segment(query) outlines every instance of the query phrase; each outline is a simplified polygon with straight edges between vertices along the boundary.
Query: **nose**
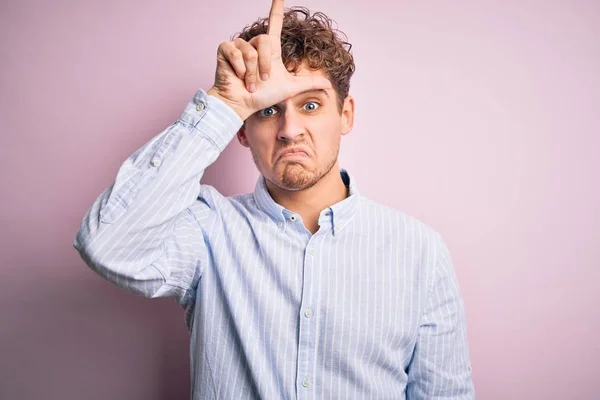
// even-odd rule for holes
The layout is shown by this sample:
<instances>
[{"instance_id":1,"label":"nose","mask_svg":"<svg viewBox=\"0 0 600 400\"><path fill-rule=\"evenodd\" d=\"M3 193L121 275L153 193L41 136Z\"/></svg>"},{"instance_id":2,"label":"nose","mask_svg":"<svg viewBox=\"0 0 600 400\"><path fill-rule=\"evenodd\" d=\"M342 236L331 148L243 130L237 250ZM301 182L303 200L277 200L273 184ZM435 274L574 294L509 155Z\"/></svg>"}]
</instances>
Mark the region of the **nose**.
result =
<instances>
[{"instance_id":1,"label":"nose","mask_svg":"<svg viewBox=\"0 0 600 400\"><path fill-rule=\"evenodd\" d=\"M305 132L304 124L302 123L302 119L300 115L292 110L288 109L283 112L283 115L280 119L280 124L278 136L279 141L280 140L293 142L297 139L301 139Z\"/></svg>"}]
</instances>

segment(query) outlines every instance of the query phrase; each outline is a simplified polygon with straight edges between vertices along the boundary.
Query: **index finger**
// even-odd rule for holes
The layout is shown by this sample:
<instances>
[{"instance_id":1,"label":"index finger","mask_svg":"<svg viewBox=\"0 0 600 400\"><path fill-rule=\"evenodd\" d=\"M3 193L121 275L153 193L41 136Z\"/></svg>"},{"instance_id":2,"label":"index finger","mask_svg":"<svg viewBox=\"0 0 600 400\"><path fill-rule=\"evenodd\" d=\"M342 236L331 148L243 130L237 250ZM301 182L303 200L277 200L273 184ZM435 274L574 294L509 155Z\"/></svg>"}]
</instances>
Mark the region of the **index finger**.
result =
<instances>
[{"instance_id":1,"label":"index finger","mask_svg":"<svg viewBox=\"0 0 600 400\"><path fill-rule=\"evenodd\" d=\"M269 16L268 31L268 35L280 39L281 35L282 28L284 16L284 0L273 0Z\"/></svg>"}]
</instances>

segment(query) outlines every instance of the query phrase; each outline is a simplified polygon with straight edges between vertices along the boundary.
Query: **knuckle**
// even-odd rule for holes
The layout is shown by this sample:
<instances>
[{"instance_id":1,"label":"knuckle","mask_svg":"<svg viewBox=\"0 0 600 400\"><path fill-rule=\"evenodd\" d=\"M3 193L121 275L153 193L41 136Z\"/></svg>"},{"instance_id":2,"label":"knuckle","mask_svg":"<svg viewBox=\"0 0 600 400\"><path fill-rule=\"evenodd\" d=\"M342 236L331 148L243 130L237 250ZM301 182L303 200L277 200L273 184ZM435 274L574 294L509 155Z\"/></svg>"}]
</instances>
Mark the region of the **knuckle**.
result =
<instances>
[{"instance_id":1,"label":"knuckle","mask_svg":"<svg viewBox=\"0 0 600 400\"><path fill-rule=\"evenodd\" d=\"M229 53L229 58L233 61L237 61L242 59L242 55L240 51L236 49L232 49Z\"/></svg>"},{"instance_id":2,"label":"knuckle","mask_svg":"<svg viewBox=\"0 0 600 400\"><path fill-rule=\"evenodd\" d=\"M269 38L267 37L264 38L258 41L258 47L263 50L265 51L269 51L271 46L271 42Z\"/></svg>"},{"instance_id":3,"label":"knuckle","mask_svg":"<svg viewBox=\"0 0 600 400\"><path fill-rule=\"evenodd\" d=\"M229 42L222 42L218 47L217 52L219 53L226 54L228 49Z\"/></svg>"},{"instance_id":4,"label":"knuckle","mask_svg":"<svg viewBox=\"0 0 600 400\"><path fill-rule=\"evenodd\" d=\"M249 61L254 62L258 59L258 53L254 50L247 50L244 55L245 59Z\"/></svg>"}]
</instances>

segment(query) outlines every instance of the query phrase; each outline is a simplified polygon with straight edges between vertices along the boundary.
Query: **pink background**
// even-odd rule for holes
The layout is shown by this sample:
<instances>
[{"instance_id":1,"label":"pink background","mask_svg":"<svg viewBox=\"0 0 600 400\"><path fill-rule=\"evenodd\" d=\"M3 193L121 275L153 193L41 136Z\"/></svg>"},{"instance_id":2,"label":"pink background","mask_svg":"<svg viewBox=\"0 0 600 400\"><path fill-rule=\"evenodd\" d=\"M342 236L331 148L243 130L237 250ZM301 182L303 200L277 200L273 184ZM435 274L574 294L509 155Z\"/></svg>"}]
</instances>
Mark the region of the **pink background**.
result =
<instances>
[{"instance_id":1,"label":"pink background","mask_svg":"<svg viewBox=\"0 0 600 400\"><path fill-rule=\"evenodd\" d=\"M329 13L353 42L357 68L351 89L357 104L356 127L342 142L341 164L353 173L363 194L424 220L443 234L453 255L467 309L469 338L478 399L600 399L597 360L599 356L600 184L600 3L593 1L438 2L306 0L303 5ZM0 2L0 112L2 155L0 294L0 399L168 399L189 397L188 337L181 310L171 299L147 300L121 291L90 272L71 245L83 215L95 198L111 183L122 160L177 118L197 88L208 89L212 83L217 45L269 10L269 0L169 1L6 1ZM235 141L207 173L207 181L228 195L252 190L257 174L248 152Z\"/></svg>"}]
</instances>

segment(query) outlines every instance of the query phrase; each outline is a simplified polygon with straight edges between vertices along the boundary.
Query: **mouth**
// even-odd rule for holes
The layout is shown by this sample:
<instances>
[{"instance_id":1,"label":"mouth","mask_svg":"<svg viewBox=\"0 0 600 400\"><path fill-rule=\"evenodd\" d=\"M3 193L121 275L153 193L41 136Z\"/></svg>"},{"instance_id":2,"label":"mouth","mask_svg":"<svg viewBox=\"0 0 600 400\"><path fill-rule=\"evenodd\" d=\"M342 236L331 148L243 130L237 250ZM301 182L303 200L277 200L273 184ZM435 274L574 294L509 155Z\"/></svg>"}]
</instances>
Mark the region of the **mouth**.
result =
<instances>
[{"instance_id":1,"label":"mouth","mask_svg":"<svg viewBox=\"0 0 600 400\"><path fill-rule=\"evenodd\" d=\"M298 149L291 149L285 150L280 154L279 158L282 159L299 158L303 158L308 157L308 152L300 148L296 148Z\"/></svg>"}]
</instances>

